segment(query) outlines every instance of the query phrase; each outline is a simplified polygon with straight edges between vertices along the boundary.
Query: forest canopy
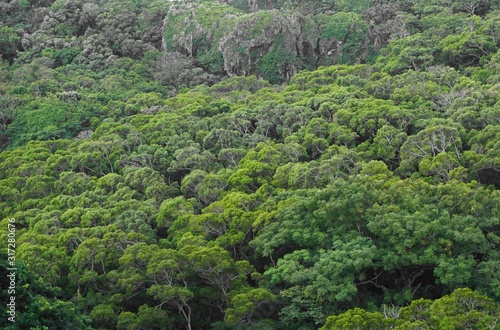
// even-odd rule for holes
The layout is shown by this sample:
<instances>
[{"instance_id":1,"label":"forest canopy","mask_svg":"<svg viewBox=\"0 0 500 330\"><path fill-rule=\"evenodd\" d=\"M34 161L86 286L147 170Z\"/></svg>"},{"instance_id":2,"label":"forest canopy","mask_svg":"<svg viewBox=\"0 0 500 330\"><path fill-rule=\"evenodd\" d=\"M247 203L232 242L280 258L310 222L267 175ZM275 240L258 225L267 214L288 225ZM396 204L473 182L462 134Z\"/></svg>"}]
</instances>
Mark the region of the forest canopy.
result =
<instances>
[{"instance_id":1,"label":"forest canopy","mask_svg":"<svg viewBox=\"0 0 500 330\"><path fill-rule=\"evenodd\" d=\"M1 302L10 300L8 271L10 228L15 223L16 323L8 321L6 304L2 305L1 329L260 329L497 329L500 323L500 7L494 0L398 0L322 1L270 0L186 1L0 0L0 264Z\"/></svg>"}]
</instances>

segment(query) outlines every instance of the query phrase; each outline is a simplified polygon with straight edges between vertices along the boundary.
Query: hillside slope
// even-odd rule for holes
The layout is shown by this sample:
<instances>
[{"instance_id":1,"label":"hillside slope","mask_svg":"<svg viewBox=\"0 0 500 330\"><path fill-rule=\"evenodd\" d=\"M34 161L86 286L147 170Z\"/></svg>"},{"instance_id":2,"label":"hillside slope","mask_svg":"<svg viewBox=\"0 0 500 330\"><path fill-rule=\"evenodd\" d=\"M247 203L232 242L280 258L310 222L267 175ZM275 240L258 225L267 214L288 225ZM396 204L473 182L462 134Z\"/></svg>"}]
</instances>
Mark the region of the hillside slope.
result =
<instances>
[{"instance_id":1,"label":"hillside slope","mask_svg":"<svg viewBox=\"0 0 500 330\"><path fill-rule=\"evenodd\" d=\"M493 2L403 1L389 5L382 2L356 2L356 6L341 2L234 2L36 2L1 3L0 47L2 51L1 80L0 227L15 225L17 279L16 288L16 324L0 318L1 329L227 329L370 329L453 328L494 329L499 320L500 136L500 13ZM1 244L2 301L8 301L8 249ZM9 230L1 230L1 242L9 242Z\"/></svg>"}]
</instances>

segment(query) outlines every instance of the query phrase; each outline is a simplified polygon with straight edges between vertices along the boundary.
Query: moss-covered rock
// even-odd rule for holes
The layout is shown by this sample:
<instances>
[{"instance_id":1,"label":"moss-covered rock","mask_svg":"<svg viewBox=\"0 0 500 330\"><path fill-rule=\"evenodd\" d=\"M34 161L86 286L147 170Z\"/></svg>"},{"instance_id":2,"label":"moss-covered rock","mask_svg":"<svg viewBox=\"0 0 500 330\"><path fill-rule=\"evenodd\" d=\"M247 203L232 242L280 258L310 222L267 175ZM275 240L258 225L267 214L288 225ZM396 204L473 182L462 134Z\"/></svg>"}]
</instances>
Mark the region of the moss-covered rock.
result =
<instances>
[{"instance_id":1,"label":"moss-covered rock","mask_svg":"<svg viewBox=\"0 0 500 330\"><path fill-rule=\"evenodd\" d=\"M287 80L301 69L314 69L321 65L328 65L336 63L350 63L363 62L367 52L365 36L368 26L359 14L351 13L323 13L305 16L295 11L281 10L265 10L246 13L224 3L203 2L199 3L176 3L169 6L164 22L163 50L170 52L176 51L195 58L198 64L211 73L224 73L230 76L245 75L254 75L266 79L275 84Z\"/></svg>"}]
</instances>

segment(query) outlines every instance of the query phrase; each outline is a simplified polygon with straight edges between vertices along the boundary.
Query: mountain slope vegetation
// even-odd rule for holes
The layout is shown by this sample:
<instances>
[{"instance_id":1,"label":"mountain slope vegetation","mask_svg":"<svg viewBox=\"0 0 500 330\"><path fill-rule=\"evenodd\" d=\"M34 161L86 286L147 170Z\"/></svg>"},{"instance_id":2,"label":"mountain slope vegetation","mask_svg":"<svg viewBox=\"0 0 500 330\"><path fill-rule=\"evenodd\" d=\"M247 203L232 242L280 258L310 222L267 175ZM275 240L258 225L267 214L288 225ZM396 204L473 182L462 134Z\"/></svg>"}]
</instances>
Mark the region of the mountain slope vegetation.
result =
<instances>
[{"instance_id":1,"label":"mountain slope vegetation","mask_svg":"<svg viewBox=\"0 0 500 330\"><path fill-rule=\"evenodd\" d=\"M1 2L0 45L0 227L16 222L17 310L16 324L0 318L0 327L7 329L471 329L496 329L500 323L500 235L500 9L495 1L407 0L397 1L229 1L169 2L60 0ZM2 301L8 301L7 246L1 245ZM1 230L1 242L8 242L8 230Z\"/></svg>"}]
</instances>

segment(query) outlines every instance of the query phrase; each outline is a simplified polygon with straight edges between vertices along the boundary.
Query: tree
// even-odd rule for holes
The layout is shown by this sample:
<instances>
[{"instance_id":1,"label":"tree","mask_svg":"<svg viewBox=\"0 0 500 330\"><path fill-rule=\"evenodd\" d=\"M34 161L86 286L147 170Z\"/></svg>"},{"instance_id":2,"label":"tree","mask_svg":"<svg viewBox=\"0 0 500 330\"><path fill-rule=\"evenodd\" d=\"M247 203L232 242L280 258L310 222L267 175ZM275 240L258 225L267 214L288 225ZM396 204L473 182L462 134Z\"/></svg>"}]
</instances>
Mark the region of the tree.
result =
<instances>
[{"instance_id":1,"label":"tree","mask_svg":"<svg viewBox=\"0 0 500 330\"><path fill-rule=\"evenodd\" d=\"M352 309L338 315L328 317L327 321L321 329L385 329L389 328L402 329L467 328L492 329L497 325L499 314L498 306L492 300L466 288L456 290L450 294L433 301L424 299L415 300L408 306L400 309L394 314L368 312L358 308Z\"/></svg>"},{"instance_id":2,"label":"tree","mask_svg":"<svg viewBox=\"0 0 500 330\"><path fill-rule=\"evenodd\" d=\"M268 290L257 288L259 289L251 289L243 293L238 293L231 298L229 305L230 306L227 310L225 320L230 324L244 323L251 324L254 314L265 304L274 300L275 298Z\"/></svg>"},{"instance_id":3,"label":"tree","mask_svg":"<svg viewBox=\"0 0 500 330\"><path fill-rule=\"evenodd\" d=\"M158 56L158 57L151 67L150 71L154 78L164 85L172 86L178 89L184 87L188 87L204 83L211 84L216 81L214 76L206 73L200 68L196 67L192 58L185 56L178 52L172 52L170 53L165 53Z\"/></svg>"},{"instance_id":4,"label":"tree","mask_svg":"<svg viewBox=\"0 0 500 330\"><path fill-rule=\"evenodd\" d=\"M360 329L378 330L387 329L394 325L394 320L386 319L382 314L369 312L363 310L358 308L356 308L336 316L332 316L328 317L327 321L321 330L336 329Z\"/></svg>"},{"instance_id":5,"label":"tree","mask_svg":"<svg viewBox=\"0 0 500 330\"><path fill-rule=\"evenodd\" d=\"M145 328L158 330L167 328L172 329L174 328L172 319L171 318L167 311L146 305L139 306L139 311L135 314L131 312L121 312L119 316L118 315L117 329L124 330L132 330L138 328Z\"/></svg>"},{"instance_id":6,"label":"tree","mask_svg":"<svg viewBox=\"0 0 500 330\"><path fill-rule=\"evenodd\" d=\"M427 156L435 157L437 155L448 151L453 153L459 158L462 147L461 133L462 129L461 125L441 120L434 119L430 124L429 127L408 138L408 140L401 146L401 168L405 168L409 166L413 166Z\"/></svg>"},{"instance_id":7,"label":"tree","mask_svg":"<svg viewBox=\"0 0 500 330\"><path fill-rule=\"evenodd\" d=\"M14 29L10 26L6 26L2 23L0 26L0 53L2 54L2 58L6 60L12 60L16 56L17 50L19 47L19 43L20 37L16 34Z\"/></svg>"},{"instance_id":8,"label":"tree","mask_svg":"<svg viewBox=\"0 0 500 330\"><path fill-rule=\"evenodd\" d=\"M234 261L228 252L219 246L209 247L196 247L188 245L181 247L181 253L184 253L191 268L205 283L215 286L220 292L219 298L214 302L221 312L225 313L229 299L229 290L233 288L253 270L251 265L246 261Z\"/></svg>"},{"instance_id":9,"label":"tree","mask_svg":"<svg viewBox=\"0 0 500 330\"><path fill-rule=\"evenodd\" d=\"M119 271L110 272L108 276L112 279L130 295L138 294L144 291L158 303L157 307L161 309L164 305L173 307L184 318L186 328L191 330L191 318L192 310L190 305L190 301L194 296L193 292L188 288L187 273L183 265L183 258L178 251L171 249L162 249L155 245L148 245L145 243L138 243L127 248L123 256L119 259L120 265Z\"/></svg>"},{"instance_id":10,"label":"tree","mask_svg":"<svg viewBox=\"0 0 500 330\"><path fill-rule=\"evenodd\" d=\"M500 318L498 306L496 306L492 299L483 296L467 288L455 290L452 294L435 301L430 307L431 315L431 322L440 328L447 327L455 327L453 328L468 327L489 328L494 327Z\"/></svg>"},{"instance_id":11,"label":"tree","mask_svg":"<svg viewBox=\"0 0 500 330\"><path fill-rule=\"evenodd\" d=\"M450 179L451 172L455 169L459 167L459 163L454 156L448 153L440 153L435 157L431 158L427 157L422 160L419 165L419 170L422 174L427 175L437 175L441 181L446 181ZM457 174L457 171L453 172Z\"/></svg>"}]
</instances>

